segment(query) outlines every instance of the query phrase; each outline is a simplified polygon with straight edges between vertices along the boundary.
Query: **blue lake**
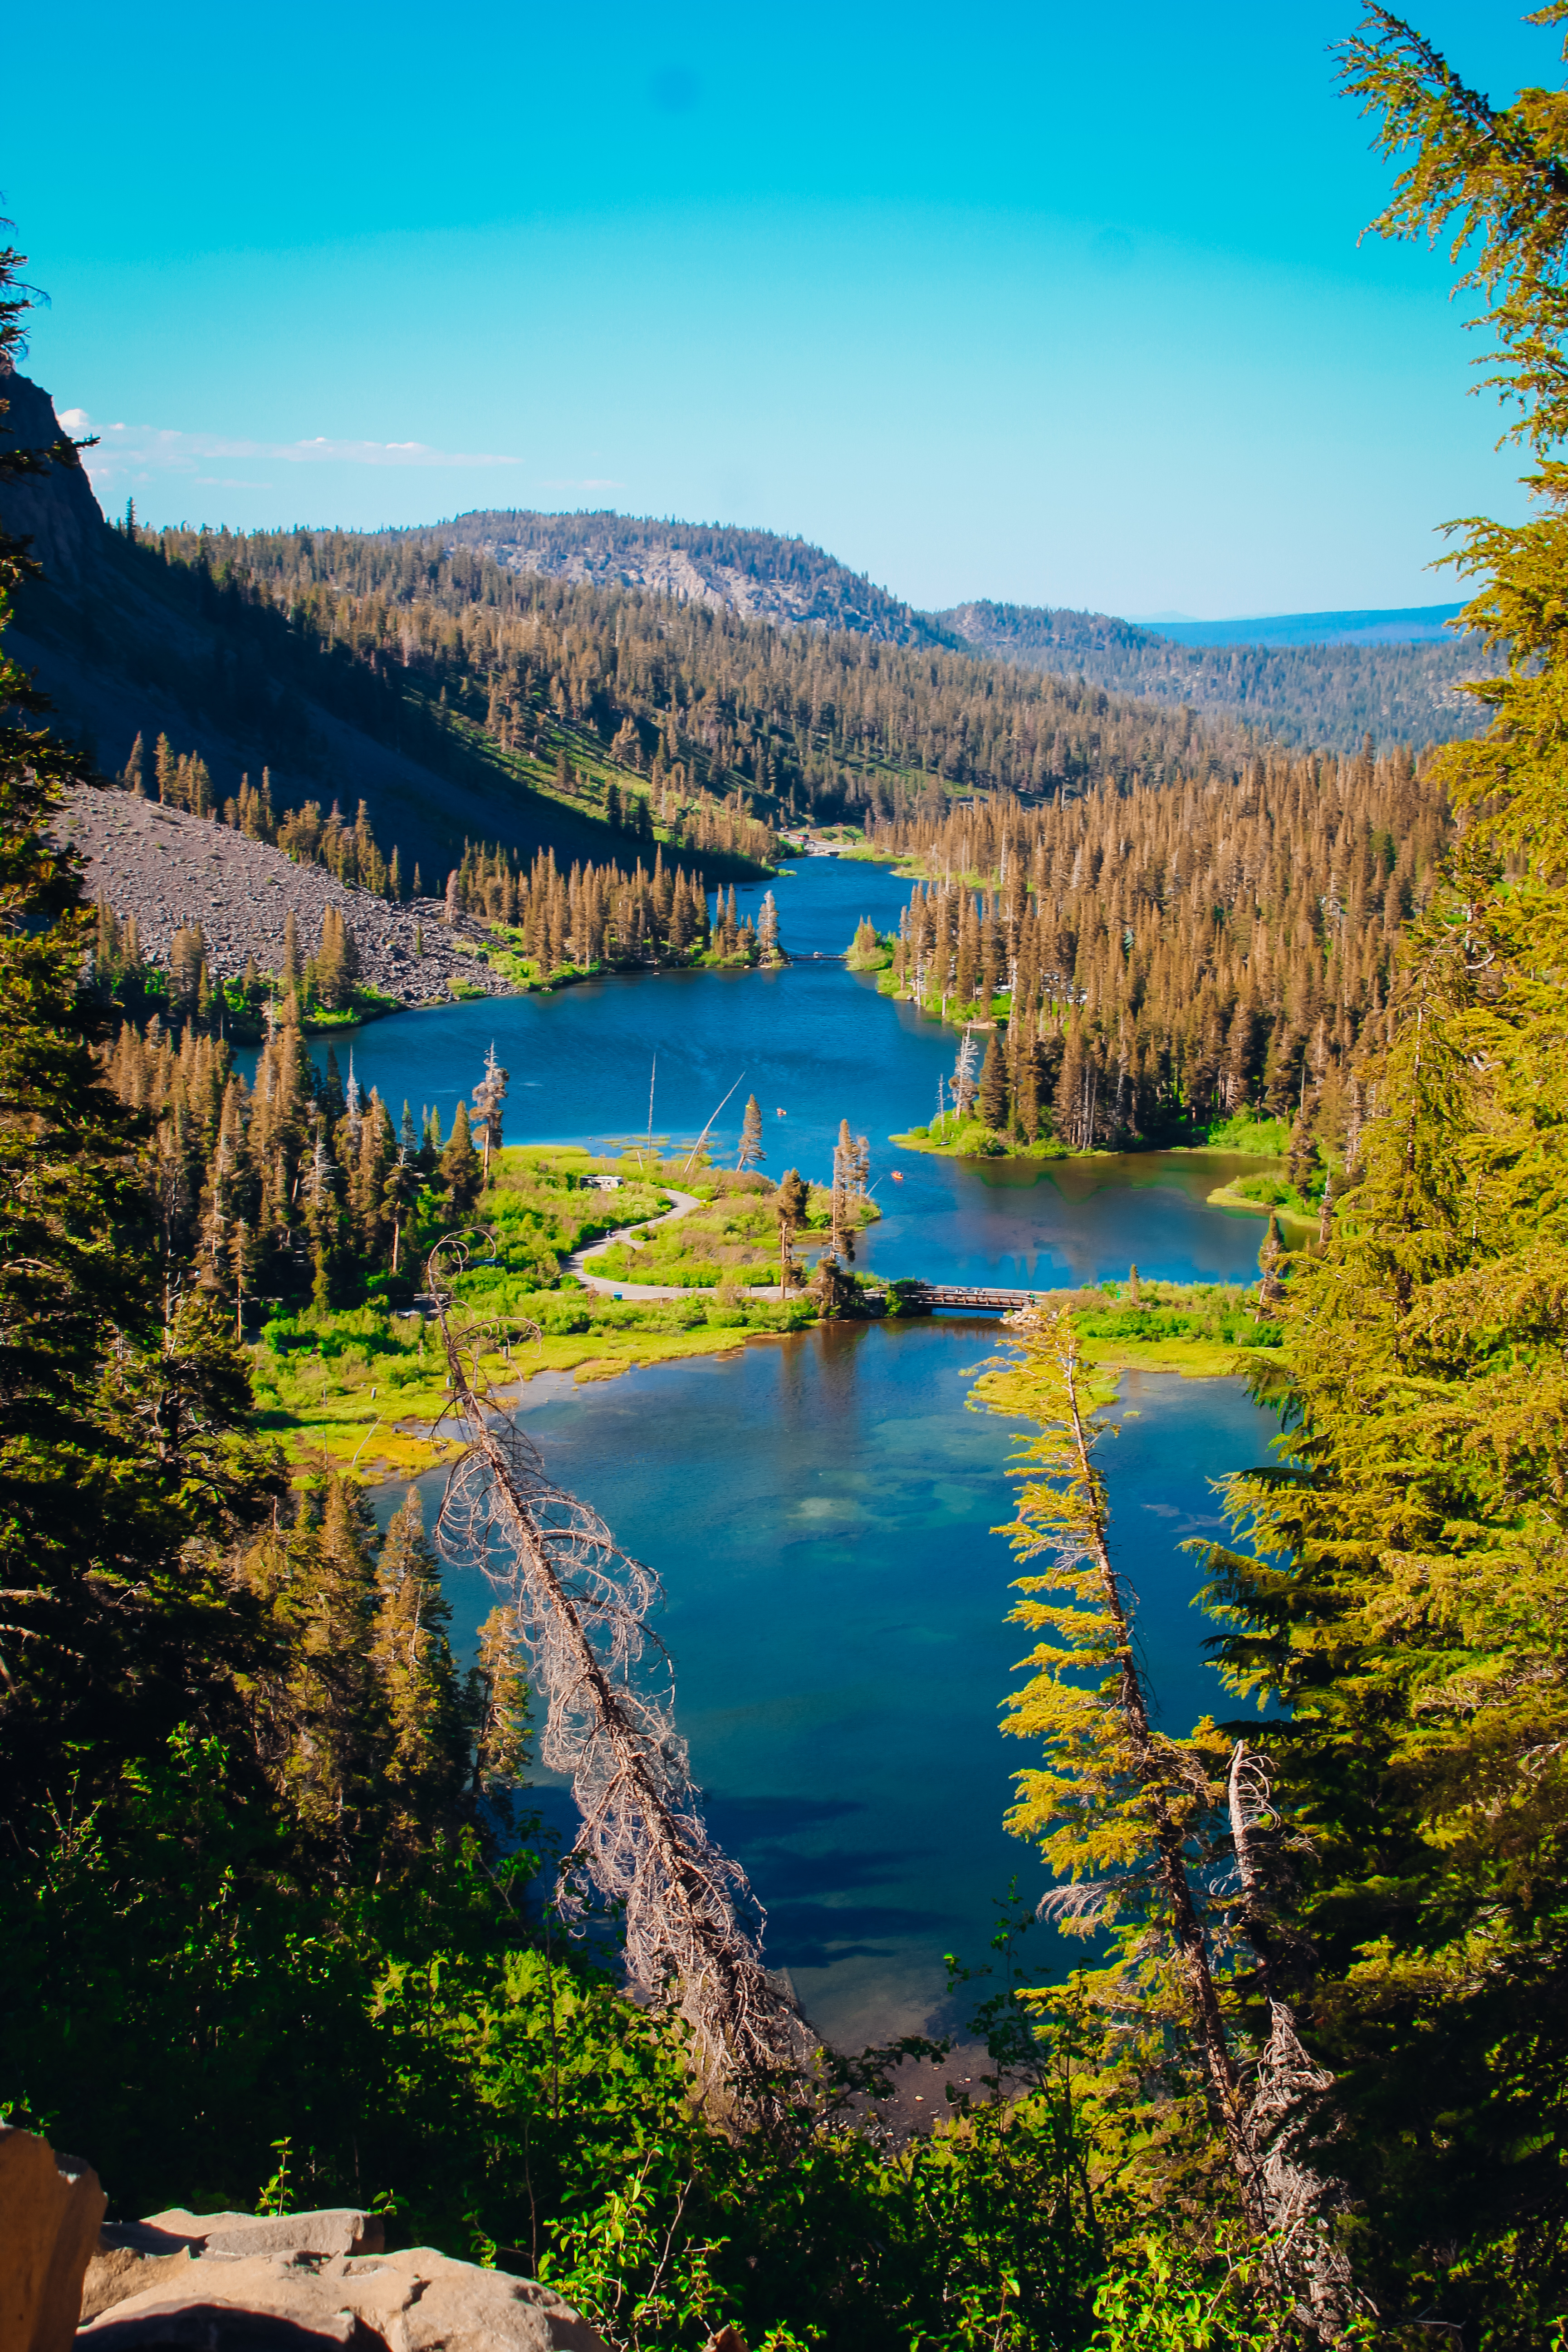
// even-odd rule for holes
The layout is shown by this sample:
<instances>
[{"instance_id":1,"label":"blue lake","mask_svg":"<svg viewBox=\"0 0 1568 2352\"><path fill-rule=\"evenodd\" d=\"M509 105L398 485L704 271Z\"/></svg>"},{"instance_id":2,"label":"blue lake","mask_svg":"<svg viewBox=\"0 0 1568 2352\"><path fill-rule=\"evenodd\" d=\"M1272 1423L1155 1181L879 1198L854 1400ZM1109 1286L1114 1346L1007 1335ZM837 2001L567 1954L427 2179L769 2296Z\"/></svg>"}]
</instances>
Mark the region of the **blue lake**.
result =
<instances>
[{"instance_id":1,"label":"blue lake","mask_svg":"<svg viewBox=\"0 0 1568 2352\"><path fill-rule=\"evenodd\" d=\"M764 1115L765 1171L826 1178L841 1118L870 1141L872 1191L884 1220L869 1233L859 1262L891 1276L1049 1285L1124 1276L1131 1261L1145 1274L1180 1280L1251 1280L1263 1228L1258 1217L1208 1209L1205 1196L1237 1162L1216 1154L1157 1154L1061 1166L1016 1161L985 1168L899 1152L888 1139L934 1113L938 1076L951 1076L957 1037L909 1005L878 996L875 980L830 962L799 961L774 972L624 975L542 995L474 1002L391 1019L341 1042L363 1083L376 1085L396 1118L404 1101L439 1108L444 1133L479 1076L491 1040L511 1076L505 1132L511 1142L626 1139L647 1134L652 1075L655 1137L692 1144L727 1092L737 1088L711 1139L717 1156L733 1155L746 1095L755 1092ZM784 943L797 956L844 950L862 913L890 929L910 889L883 868L817 858L775 885Z\"/></svg>"},{"instance_id":2,"label":"blue lake","mask_svg":"<svg viewBox=\"0 0 1568 2352\"><path fill-rule=\"evenodd\" d=\"M945 2024L943 1952L984 1959L994 1903L1014 1879L1035 1899L1048 1883L1037 1852L1003 1831L1013 1771L1029 1760L1026 1746L998 1733L999 1709L1028 1641L1006 1622L1012 1555L990 1530L1006 1515L1008 1425L964 1408L970 1372L997 1344L995 1323L937 1318L911 1325L829 1326L778 1342L751 1342L737 1357L657 1366L582 1387L548 1375L527 1384L523 1421L555 1478L598 1507L626 1548L658 1570L668 1596L659 1627L677 1664L680 1719L714 1832L742 1860L768 1914L767 1958L788 1969L818 2029L845 2045ZM1138 1596L1141 1635L1164 1726L1177 1732L1232 1706L1201 1650L1205 1623L1192 1604L1197 1565L1178 1545L1220 1529L1212 1478L1265 1456L1273 1424L1235 1383L1131 1374L1123 1383L1118 1438L1104 1440L1120 1560ZM452 1582L458 1638L468 1642L495 1594L473 1573ZM574 1817L565 1791L543 1791L545 1815L570 1838ZM422 1481L433 1520L442 1480Z\"/></svg>"},{"instance_id":3,"label":"blue lake","mask_svg":"<svg viewBox=\"0 0 1568 2352\"><path fill-rule=\"evenodd\" d=\"M995 1901L1014 1877L1032 1898L1047 1883L1037 1854L1001 1825L1026 1748L999 1735L999 1712L1027 1643L1006 1621L1012 1559L992 1529L1007 1514L1006 1425L963 1409L971 1375L999 1339L995 1323L947 1318L913 1325L837 1326L587 1385L542 1375L523 1390L523 1418L553 1475L598 1507L626 1548L661 1573L684 1731L715 1834L742 1861L768 1913L767 1958L788 1969L816 2026L843 2043L948 2024L942 1954L984 1958ZM438 1104L446 1128L492 1040L511 1073L509 1140L584 1140L647 1132L649 1067L657 1051L654 1133L691 1142L734 1079L742 1083L714 1139L731 1151L745 1094L755 1090L767 1116L767 1168L824 1175L840 1118L870 1139L876 1197L886 1212L862 1258L890 1274L1058 1284L1115 1276L1247 1280L1255 1271L1259 1221L1208 1208L1205 1196L1232 1163L1200 1154L991 1170L897 1154L888 1135L928 1116L956 1039L836 964L798 961L779 973L616 979L538 997L466 1004L379 1024L353 1038L356 1072L392 1103ZM1228 1703L1203 1653L1194 1560L1178 1546L1220 1528L1212 1481L1265 1457L1275 1427L1237 1384L1135 1374L1123 1382L1120 1437L1105 1442L1119 1555L1138 1595L1141 1636L1164 1724L1175 1732ZM908 889L877 868L817 860L776 886L784 942L797 955L842 950L862 913L890 929ZM457 1634L465 1644L494 1598L479 1576L453 1580ZM565 1791L542 1788L545 1814L571 1834ZM432 1518L441 1479L423 1481Z\"/></svg>"}]
</instances>

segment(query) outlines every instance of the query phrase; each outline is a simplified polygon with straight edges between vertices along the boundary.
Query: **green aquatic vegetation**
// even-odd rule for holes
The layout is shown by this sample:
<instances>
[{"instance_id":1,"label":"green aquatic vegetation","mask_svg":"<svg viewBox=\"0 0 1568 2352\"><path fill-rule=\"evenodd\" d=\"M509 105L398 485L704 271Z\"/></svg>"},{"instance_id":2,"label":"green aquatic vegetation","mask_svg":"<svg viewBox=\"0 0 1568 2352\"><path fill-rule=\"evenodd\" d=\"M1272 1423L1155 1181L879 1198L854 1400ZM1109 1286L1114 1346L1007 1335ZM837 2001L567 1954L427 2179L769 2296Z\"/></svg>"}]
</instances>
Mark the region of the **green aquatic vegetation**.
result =
<instances>
[{"instance_id":1,"label":"green aquatic vegetation","mask_svg":"<svg viewBox=\"0 0 1568 2352\"><path fill-rule=\"evenodd\" d=\"M979 1117L962 1118L951 1111L929 1125L919 1125L892 1136L890 1141L908 1150L956 1158L986 1158L1007 1157L1047 1160L1068 1156L1068 1146L1043 1130L1033 1143L1022 1136L1015 1138L991 1128Z\"/></svg>"}]
</instances>

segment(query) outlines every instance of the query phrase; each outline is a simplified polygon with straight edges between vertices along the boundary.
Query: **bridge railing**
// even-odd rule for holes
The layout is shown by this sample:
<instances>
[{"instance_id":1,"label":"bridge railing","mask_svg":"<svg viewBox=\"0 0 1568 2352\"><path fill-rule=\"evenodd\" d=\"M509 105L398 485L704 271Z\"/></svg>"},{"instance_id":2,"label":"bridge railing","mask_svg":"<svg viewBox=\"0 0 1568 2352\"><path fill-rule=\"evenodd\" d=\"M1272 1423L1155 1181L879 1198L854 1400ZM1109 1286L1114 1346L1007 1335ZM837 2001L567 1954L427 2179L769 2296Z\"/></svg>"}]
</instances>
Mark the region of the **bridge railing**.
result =
<instances>
[{"instance_id":1,"label":"bridge railing","mask_svg":"<svg viewBox=\"0 0 1568 2352\"><path fill-rule=\"evenodd\" d=\"M1011 1312L1037 1302L1041 1294L1030 1290L1005 1288L998 1286L968 1286L929 1284L922 1281L905 1281L895 1286L904 1311L931 1311L941 1307Z\"/></svg>"}]
</instances>

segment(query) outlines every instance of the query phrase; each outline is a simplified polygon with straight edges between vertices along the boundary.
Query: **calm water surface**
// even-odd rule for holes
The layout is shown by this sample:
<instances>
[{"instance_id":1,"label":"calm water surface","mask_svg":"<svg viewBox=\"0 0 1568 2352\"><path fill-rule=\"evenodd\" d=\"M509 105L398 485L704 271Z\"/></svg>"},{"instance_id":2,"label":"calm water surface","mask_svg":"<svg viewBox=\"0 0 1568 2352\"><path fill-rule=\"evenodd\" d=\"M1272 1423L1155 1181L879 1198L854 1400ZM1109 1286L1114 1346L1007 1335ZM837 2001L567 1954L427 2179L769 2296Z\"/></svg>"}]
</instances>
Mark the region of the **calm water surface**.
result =
<instances>
[{"instance_id":1,"label":"calm water surface","mask_svg":"<svg viewBox=\"0 0 1568 2352\"><path fill-rule=\"evenodd\" d=\"M792 1166L826 1180L841 1118L870 1139L872 1188L884 1221L869 1234L859 1262L890 1276L1048 1285L1142 1273L1179 1280L1252 1279L1263 1228L1255 1216L1208 1209L1205 1195L1242 1163L1218 1154L1144 1155L1052 1169L1037 1163L962 1164L896 1150L888 1138L933 1115L939 1076L951 1076L957 1038L910 1006L878 996L873 977L805 961L775 972L646 974L584 983L552 995L489 1000L393 1019L354 1034L352 1044L358 1077L378 1086L396 1118L403 1102L439 1108L444 1132L478 1078L490 1041L512 1076L505 1131L510 1141L604 1140L646 1135L654 1058L654 1132L674 1144L693 1142L731 1087L741 1082L712 1138L719 1157L733 1153L746 1096L754 1091L764 1112L767 1171ZM775 885L784 943L795 955L843 950L862 912L891 929L910 888L882 868L817 858ZM740 896L754 907L758 886Z\"/></svg>"},{"instance_id":2,"label":"calm water surface","mask_svg":"<svg viewBox=\"0 0 1568 2352\"><path fill-rule=\"evenodd\" d=\"M543 1375L523 1391L524 1418L554 1475L599 1507L624 1544L661 1573L684 1731L715 1834L742 1861L768 1913L767 1958L789 1970L818 2028L845 2043L944 2023L942 1953L984 1958L994 1903L1015 1877L1031 1897L1046 1884L1037 1854L1003 1832L1013 1771L1028 1758L997 1726L1026 1640L1007 1622L1011 1556L990 1530L1006 1513L1006 1425L963 1409L970 1374L996 1344L996 1324L948 1318L911 1326L835 1327L586 1386ZM840 1117L870 1138L876 1196L885 1213L862 1258L891 1275L1049 1283L1142 1273L1173 1279L1248 1279L1255 1270L1259 1222L1208 1209L1205 1196L1235 1162L1200 1154L1105 1160L1057 1171L965 1166L896 1153L888 1135L930 1116L955 1038L835 964L799 962L778 973L631 978L387 1021L353 1039L355 1067L393 1106L437 1104L447 1128L492 1037L511 1075L509 1140L584 1140L646 1133L650 1063L658 1052L655 1135L693 1141L727 1087L743 1080L715 1139L731 1151L746 1092L755 1091L766 1113L767 1167L825 1175ZM1226 1701L1205 1658L1184 1537L1218 1530L1213 1479L1264 1457L1274 1427L1236 1384L1134 1375L1124 1382L1119 1439L1106 1443L1118 1550L1140 1598L1141 1635L1165 1725L1177 1733ZM842 950L863 912L888 929L909 890L881 869L816 861L776 886L785 944L797 954ZM454 1580L455 1630L465 1647L494 1597L478 1575ZM566 1791L543 1789L546 1814L571 1835ZM432 1517L440 1479L424 1481Z\"/></svg>"},{"instance_id":3,"label":"calm water surface","mask_svg":"<svg viewBox=\"0 0 1568 2352\"><path fill-rule=\"evenodd\" d=\"M837 1326L746 1348L734 1358L658 1366L586 1386L543 1375L524 1390L524 1422L557 1479L596 1505L627 1549L658 1569L668 1601L658 1624L676 1659L680 1717L715 1835L742 1860L768 1913L767 1957L789 1970L818 2029L847 2044L944 2023L942 1953L984 1958L994 1902L1014 1878L1034 1898L1047 1884L1035 1849L1004 1834L1011 1776L1028 1752L996 1727L1027 1640L1007 1618L1012 1556L991 1530L1005 1515L1007 1423L963 1409L971 1370L995 1346L996 1324L944 1318L910 1325ZM1176 1733L1231 1706L1200 1649L1205 1622L1192 1605L1195 1565L1177 1546L1220 1528L1211 1478L1264 1456L1273 1427L1235 1384L1132 1374L1123 1383L1120 1437L1104 1441L1120 1561L1138 1595L1142 1639L1163 1725ZM477 1572L452 1580L456 1635L467 1645L495 1595ZM569 1838L574 1818L565 1791L544 1790L546 1814ZM423 1481L431 1518L442 1480Z\"/></svg>"}]
</instances>

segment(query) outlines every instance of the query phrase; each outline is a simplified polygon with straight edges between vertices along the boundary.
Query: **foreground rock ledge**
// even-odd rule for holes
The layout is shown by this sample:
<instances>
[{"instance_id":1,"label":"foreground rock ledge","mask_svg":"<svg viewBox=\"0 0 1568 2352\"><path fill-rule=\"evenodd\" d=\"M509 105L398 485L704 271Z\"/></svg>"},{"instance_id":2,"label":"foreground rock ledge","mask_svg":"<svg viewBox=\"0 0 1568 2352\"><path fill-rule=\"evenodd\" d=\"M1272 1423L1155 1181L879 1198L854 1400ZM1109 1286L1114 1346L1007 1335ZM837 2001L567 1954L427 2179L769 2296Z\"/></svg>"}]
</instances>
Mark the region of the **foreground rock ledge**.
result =
<instances>
[{"instance_id":1,"label":"foreground rock ledge","mask_svg":"<svg viewBox=\"0 0 1568 2352\"><path fill-rule=\"evenodd\" d=\"M607 2352L599 2335L546 2285L417 2248L385 2255L380 2219L351 2207L279 2217L168 2210L141 2222L102 2225L105 2196L89 2167L55 2153L41 2137L0 2126L0 2352Z\"/></svg>"},{"instance_id":2,"label":"foreground rock ledge","mask_svg":"<svg viewBox=\"0 0 1568 2352\"><path fill-rule=\"evenodd\" d=\"M183 2352L258 2352L263 2347L356 2347L360 2352L605 2352L600 2336L545 2285L420 2248L384 2254L380 2221L352 2208L266 2218L169 2210L142 2223L105 2229L85 2277L77 2346L96 2352L152 2352L154 2347L180 2347Z\"/></svg>"},{"instance_id":3,"label":"foreground rock ledge","mask_svg":"<svg viewBox=\"0 0 1568 2352\"><path fill-rule=\"evenodd\" d=\"M0 2125L0 2352L58 2352L70 2341L80 2305L83 2273L98 2239L106 2198L92 2169L74 2158L57 2154L40 2136Z\"/></svg>"}]
</instances>

